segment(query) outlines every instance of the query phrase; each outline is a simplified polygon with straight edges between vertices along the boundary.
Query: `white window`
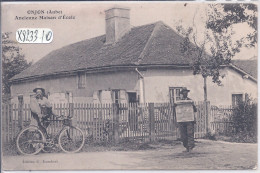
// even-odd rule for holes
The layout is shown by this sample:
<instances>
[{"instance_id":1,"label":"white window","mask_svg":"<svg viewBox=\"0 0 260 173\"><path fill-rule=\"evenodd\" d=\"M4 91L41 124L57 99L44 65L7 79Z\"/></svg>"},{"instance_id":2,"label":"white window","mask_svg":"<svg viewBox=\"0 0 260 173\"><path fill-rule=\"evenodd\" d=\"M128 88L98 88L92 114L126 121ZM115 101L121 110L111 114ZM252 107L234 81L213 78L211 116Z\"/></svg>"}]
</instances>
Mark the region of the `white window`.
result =
<instances>
[{"instance_id":1,"label":"white window","mask_svg":"<svg viewBox=\"0 0 260 173\"><path fill-rule=\"evenodd\" d=\"M112 93L113 103L120 103L120 90L112 90Z\"/></svg>"},{"instance_id":2,"label":"white window","mask_svg":"<svg viewBox=\"0 0 260 173\"><path fill-rule=\"evenodd\" d=\"M183 87L170 87L169 90L170 99L170 103L174 103L179 100L181 99L181 95L180 92L182 88Z\"/></svg>"},{"instance_id":3,"label":"white window","mask_svg":"<svg viewBox=\"0 0 260 173\"><path fill-rule=\"evenodd\" d=\"M236 106L237 105L241 102L243 101L243 94L232 94L232 106Z\"/></svg>"},{"instance_id":4,"label":"white window","mask_svg":"<svg viewBox=\"0 0 260 173\"><path fill-rule=\"evenodd\" d=\"M79 72L78 75L78 88L80 89L85 88L86 82L86 74L83 72Z\"/></svg>"}]
</instances>

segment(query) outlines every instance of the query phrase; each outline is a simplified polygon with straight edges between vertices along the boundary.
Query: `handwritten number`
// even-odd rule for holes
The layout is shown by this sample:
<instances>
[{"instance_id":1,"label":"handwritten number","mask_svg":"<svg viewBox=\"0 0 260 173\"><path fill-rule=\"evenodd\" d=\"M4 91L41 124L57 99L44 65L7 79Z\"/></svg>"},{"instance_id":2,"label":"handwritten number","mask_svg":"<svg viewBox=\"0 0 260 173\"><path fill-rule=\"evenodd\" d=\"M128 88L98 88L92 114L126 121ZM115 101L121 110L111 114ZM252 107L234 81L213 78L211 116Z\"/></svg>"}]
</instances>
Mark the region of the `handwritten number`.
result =
<instances>
[{"instance_id":1,"label":"handwritten number","mask_svg":"<svg viewBox=\"0 0 260 173\"><path fill-rule=\"evenodd\" d=\"M24 38L23 36L23 42L25 42L26 36L26 31L24 29L23 34Z\"/></svg>"},{"instance_id":2,"label":"handwritten number","mask_svg":"<svg viewBox=\"0 0 260 173\"><path fill-rule=\"evenodd\" d=\"M42 38L42 43L43 41L44 33L44 29L43 31Z\"/></svg>"},{"instance_id":3,"label":"handwritten number","mask_svg":"<svg viewBox=\"0 0 260 173\"><path fill-rule=\"evenodd\" d=\"M16 33L16 38L19 43L30 43L34 42L39 43L48 43L52 40L53 36L53 32L49 29L39 28L40 29L34 28L28 28L24 29L18 29Z\"/></svg>"},{"instance_id":4,"label":"handwritten number","mask_svg":"<svg viewBox=\"0 0 260 173\"><path fill-rule=\"evenodd\" d=\"M28 37L29 37L30 30L28 28L27 30L27 34L26 41L29 41Z\"/></svg>"},{"instance_id":5,"label":"handwritten number","mask_svg":"<svg viewBox=\"0 0 260 173\"><path fill-rule=\"evenodd\" d=\"M37 34L38 36L38 30L36 30L34 31L35 35L35 38L33 42L35 42L38 38Z\"/></svg>"},{"instance_id":6,"label":"handwritten number","mask_svg":"<svg viewBox=\"0 0 260 173\"><path fill-rule=\"evenodd\" d=\"M50 40L52 36L52 32L50 31L49 31L46 36L46 41L49 41Z\"/></svg>"},{"instance_id":7,"label":"handwritten number","mask_svg":"<svg viewBox=\"0 0 260 173\"><path fill-rule=\"evenodd\" d=\"M33 40L33 31L30 31L30 37L31 35L30 39L31 37L30 42Z\"/></svg>"}]
</instances>

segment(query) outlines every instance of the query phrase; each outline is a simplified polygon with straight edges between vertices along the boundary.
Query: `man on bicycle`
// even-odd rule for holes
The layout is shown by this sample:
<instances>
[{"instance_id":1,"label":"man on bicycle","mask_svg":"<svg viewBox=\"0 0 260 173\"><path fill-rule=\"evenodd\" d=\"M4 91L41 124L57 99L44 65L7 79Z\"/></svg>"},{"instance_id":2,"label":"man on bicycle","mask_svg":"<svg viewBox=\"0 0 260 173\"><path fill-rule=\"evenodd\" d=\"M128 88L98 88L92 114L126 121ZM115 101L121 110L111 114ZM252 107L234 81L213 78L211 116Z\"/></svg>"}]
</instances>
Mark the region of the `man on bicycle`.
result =
<instances>
[{"instance_id":1,"label":"man on bicycle","mask_svg":"<svg viewBox=\"0 0 260 173\"><path fill-rule=\"evenodd\" d=\"M31 125L38 126L40 130L44 133L44 134L48 139L48 135L46 129L47 128L49 124L45 122L51 115L58 116L52 112L52 106L45 95L45 89L44 89L40 87L37 87L32 91L36 94L35 95L31 96L30 102L30 106L31 114L33 118L31 120Z\"/></svg>"}]
</instances>

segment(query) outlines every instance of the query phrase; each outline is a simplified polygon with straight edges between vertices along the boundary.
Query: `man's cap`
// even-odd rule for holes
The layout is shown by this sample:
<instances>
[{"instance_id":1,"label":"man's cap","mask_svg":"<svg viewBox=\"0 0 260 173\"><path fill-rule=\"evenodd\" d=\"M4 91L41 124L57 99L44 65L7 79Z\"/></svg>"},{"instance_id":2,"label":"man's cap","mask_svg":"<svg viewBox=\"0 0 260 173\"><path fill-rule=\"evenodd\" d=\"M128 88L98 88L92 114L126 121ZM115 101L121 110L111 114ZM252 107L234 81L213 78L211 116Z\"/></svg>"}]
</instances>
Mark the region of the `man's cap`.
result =
<instances>
[{"instance_id":1,"label":"man's cap","mask_svg":"<svg viewBox=\"0 0 260 173\"><path fill-rule=\"evenodd\" d=\"M44 95L45 93L45 89L41 87L35 87L37 88L33 89L33 92L37 93L36 92L37 90L41 90Z\"/></svg>"},{"instance_id":2,"label":"man's cap","mask_svg":"<svg viewBox=\"0 0 260 173\"><path fill-rule=\"evenodd\" d=\"M180 93L182 94L182 93L186 92L190 92L190 90L188 90L185 86L181 91Z\"/></svg>"}]
</instances>

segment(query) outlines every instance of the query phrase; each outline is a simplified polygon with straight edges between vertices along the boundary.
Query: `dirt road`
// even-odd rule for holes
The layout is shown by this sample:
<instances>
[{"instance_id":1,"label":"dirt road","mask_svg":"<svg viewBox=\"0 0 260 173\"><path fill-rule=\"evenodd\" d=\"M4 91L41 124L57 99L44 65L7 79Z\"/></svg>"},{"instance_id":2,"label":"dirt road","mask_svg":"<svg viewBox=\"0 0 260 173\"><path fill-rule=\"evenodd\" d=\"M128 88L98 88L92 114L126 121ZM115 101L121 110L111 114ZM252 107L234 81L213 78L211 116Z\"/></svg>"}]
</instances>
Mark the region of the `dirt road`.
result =
<instances>
[{"instance_id":1,"label":"dirt road","mask_svg":"<svg viewBox=\"0 0 260 173\"><path fill-rule=\"evenodd\" d=\"M190 153L181 152L185 149L179 144L174 146L170 145L164 145L152 150L132 151L117 151L95 152L89 152L70 154L61 153L51 154L39 154L35 156L4 156L3 161L4 170L70 170L72 169L77 170L88 169L92 170L101 169L136 169L140 170L147 169L211 169L255 169L257 164L257 144L242 144L217 141L203 140L197 140L196 148Z\"/></svg>"}]
</instances>

